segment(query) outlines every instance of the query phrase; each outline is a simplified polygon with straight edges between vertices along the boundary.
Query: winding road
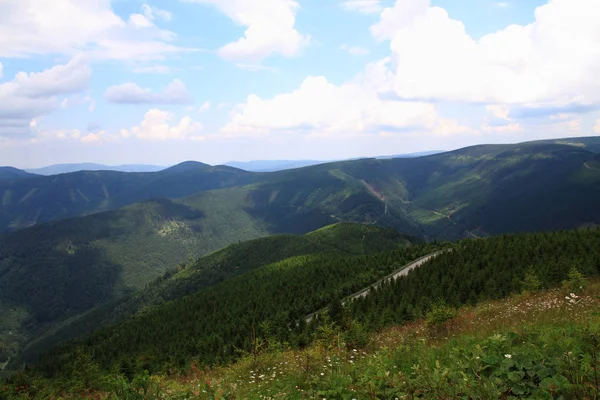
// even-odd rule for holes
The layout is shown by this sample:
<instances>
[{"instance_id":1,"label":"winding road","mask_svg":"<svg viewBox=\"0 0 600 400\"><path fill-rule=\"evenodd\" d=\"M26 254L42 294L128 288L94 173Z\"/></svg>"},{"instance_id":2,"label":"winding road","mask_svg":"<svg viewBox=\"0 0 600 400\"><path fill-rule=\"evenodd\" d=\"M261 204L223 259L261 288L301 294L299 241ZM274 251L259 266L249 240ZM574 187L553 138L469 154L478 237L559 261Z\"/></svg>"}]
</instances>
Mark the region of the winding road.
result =
<instances>
[{"instance_id":1,"label":"winding road","mask_svg":"<svg viewBox=\"0 0 600 400\"><path fill-rule=\"evenodd\" d=\"M421 266L441 253L450 250L442 250L426 255L410 263L405 265L399 269L365 288L343 299L341 304L344 304L348 301L364 297L374 288L380 287L381 285L399 277L408 275L409 272ZM308 323L317 315L327 310L327 308L323 308L306 316L306 322Z\"/></svg>"}]
</instances>

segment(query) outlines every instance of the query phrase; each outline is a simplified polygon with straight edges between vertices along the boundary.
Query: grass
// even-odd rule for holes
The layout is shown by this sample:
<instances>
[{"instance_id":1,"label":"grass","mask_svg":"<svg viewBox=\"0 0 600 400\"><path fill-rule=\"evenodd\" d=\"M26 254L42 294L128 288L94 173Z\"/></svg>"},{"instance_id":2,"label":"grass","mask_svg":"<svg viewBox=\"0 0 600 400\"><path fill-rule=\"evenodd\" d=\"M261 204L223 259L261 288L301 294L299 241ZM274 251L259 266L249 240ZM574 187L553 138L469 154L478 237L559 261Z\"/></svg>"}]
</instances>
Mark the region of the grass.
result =
<instances>
[{"instance_id":1,"label":"grass","mask_svg":"<svg viewBox=\"0 0 600 400\"><path fill-rule=\"evenodd\" d=\"M64 398L127 399L327 399L452 399L456 398L485 399L529 398L534 399L598 399L600 356L600 280L594 280L578 295L572 296L565 288L514 296L505 300L488 302L459 310L455 317L444 324L433 327L423 320L389 328L372 335L360 346L353 344L351 335L339 331L330 325L322 329L314 344L302 350L286 350L284 345L272 344L258 355L248 355L234 365L200 370L193 363L184 375L140 376L129 382L117 376L107 377L103 382L103 390L60 393ZM8 390L15 395L18 388L5 389L4 398L31 398L31 393L57 399L59 391L50 382L45 390L36 389L30 381L20 389L20 397L7 397ZM0 387L0 400L4 396Z\"/></svg>"}]
</instances>

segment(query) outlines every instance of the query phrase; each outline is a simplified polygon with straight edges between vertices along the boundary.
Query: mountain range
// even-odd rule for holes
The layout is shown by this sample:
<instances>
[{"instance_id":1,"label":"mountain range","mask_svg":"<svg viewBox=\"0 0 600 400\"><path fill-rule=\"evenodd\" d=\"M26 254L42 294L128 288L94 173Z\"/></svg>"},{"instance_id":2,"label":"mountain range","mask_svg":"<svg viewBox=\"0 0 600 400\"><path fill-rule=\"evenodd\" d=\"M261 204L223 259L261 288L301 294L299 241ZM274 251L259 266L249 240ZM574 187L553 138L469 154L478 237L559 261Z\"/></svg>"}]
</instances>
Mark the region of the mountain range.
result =
<instances>
[{"instance_id":1,"label":"mountain range","mask_svg":"<svg viewBox=\"0 0 600 400\"><path fill-rule=\"evenodd\" d=\"M501 145L482 145L418 158L362 159L329 163L276 172L257 173L226 166L213 166L196 162L186 162L158 172L130 173L111 171L86 171L49 176L22 176L0 181L0 229L5 232L0 238L0 346L6 360L28 346L46 348L45 340L71 336L63 332L79 332L76 321L99 307L133 295L174 267L194 264L198 258L231 244L278 234L302 235L339 222L349 222L397 229L412 243L483 237L505 233L570 229L600 224L600 210L597 206L600 190L600 137ZM230 278L212 268L210 283ZM184 293L192 293L198 288L190 285ZM241 272L250 268L237 262ZM291 257L301 257L301 252L286 254ZM356 239L349 238L348 244L355 247ZM235 265L228 261L222 267Z\"/></svg>"}]
</instances>

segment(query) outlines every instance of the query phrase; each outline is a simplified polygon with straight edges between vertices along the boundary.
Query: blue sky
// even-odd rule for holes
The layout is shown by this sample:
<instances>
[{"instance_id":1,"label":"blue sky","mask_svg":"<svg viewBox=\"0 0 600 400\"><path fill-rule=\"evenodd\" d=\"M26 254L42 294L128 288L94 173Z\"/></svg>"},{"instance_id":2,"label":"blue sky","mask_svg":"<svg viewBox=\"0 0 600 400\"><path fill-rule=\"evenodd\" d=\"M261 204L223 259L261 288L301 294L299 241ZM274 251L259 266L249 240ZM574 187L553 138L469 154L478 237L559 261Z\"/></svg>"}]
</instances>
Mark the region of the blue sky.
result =
<instances>
[{"instance_id":1,"label":"blue sky","mask_svg":"<svg viewBox=\"0 0 600 400\"><path fill-rule=\"evenodd\" d=\"M334 159L404 153L436 149L452 149L478 143L499 143L600 134L600 3L596 0L381 0L53 0L5 0L0 3L0 164L31 168L56 163L77 162L171 164L190 159L216 164L234 160L271 159Z\"/></svg>"}]
</instances>

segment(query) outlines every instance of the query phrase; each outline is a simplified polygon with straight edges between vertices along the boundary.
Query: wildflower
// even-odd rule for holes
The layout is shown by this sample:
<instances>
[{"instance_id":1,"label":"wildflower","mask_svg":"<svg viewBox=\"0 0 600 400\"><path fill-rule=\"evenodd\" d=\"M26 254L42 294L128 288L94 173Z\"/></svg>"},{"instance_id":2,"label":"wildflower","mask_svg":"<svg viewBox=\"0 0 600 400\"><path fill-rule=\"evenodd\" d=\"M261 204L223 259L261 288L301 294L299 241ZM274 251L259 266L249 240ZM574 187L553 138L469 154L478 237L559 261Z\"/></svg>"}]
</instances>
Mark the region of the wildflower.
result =
<instances>
[{"instance_id":1,"label":"wildflower","mask_svg":"<svg viewBox=\"0 0 600 400\"><path fill-rule=\"evenodd\" d=\"M511 359L512 357L512 355L510 354L505 354L505 358Z\"/></svg>"}]
</instances>

